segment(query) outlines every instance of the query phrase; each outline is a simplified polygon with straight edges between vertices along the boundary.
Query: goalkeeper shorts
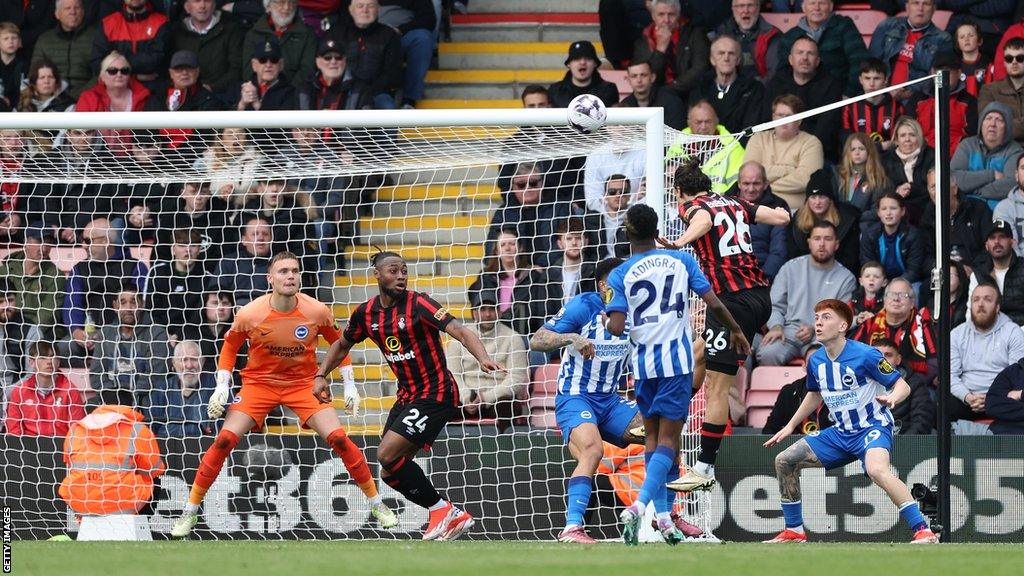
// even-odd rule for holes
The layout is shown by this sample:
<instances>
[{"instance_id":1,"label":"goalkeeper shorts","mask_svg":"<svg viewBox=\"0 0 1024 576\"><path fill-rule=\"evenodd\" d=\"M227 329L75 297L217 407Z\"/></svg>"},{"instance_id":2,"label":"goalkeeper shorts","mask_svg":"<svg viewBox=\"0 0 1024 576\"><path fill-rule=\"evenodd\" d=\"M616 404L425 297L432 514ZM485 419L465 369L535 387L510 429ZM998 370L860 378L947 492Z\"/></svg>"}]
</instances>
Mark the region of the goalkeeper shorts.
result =
<instances>
[{"instance_id":1,"label":"goalkeeper shorts","mask_svg":"<svg viewBox=\"0 0 1024 576\"><path fill-rule=\"evenodd\" d=\"M319 402L313 394L311 383L299 384L288 386L273 385L256 382L247 382L243 381L240 391L236 394L229 409L240 411L251 417L256 423L255 429L262 429L265 418L277 406L282 405L292 410L298 417L303 428L309 428L306 424L309 418L319 411L334 408L331 403L324 404Z\"/></svg>"}]
</instances>

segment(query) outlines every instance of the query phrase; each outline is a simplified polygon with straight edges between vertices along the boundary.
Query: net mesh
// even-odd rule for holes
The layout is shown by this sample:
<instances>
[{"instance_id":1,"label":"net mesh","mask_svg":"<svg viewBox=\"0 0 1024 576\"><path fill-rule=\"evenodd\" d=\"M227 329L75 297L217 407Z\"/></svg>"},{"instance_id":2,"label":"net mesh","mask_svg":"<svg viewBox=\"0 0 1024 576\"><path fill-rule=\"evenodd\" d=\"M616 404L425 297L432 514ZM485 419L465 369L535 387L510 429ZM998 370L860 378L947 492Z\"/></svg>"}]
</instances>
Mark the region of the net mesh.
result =
<instances>
[{"instance_id":1,"label":"net mesh","mask_svg":"<svg viewBox=\"0 0 1024 576\"><path fill-rule=\"evenodd\" d=\"M13 509L17 535L36 539L79 528L76 517L56 492L66 473L62 455L64 427L50 420L74 420L84 415L77 403L133 402L156 434L167 469L146 512L157 537L165 535L184 506L200 458L219 427L205 416L217 354L235 310L266 291L265 265L269 255L286 248L302 258L304 291L329 304L341 322L378 290L368 261L379 248L399 251L410 263L410 289L429 293L463 321L472 324L471 306L486 272L510 270L514 283L499 286L502 332L482 337L494 357L510 368L491 405L450 424L420 462L442 493L482 519L472 538L551 539L564 524L566 479L574 466L553 421L557 357L528 352L526 339L567 300L562 280L550 272L566 258L558 239L558 223L575 216L587 223L582 260L591 263L625 248L614 232L628 203L653 201L644 194L646 132L643 125L608 126L588 136L560 126L488 126L381 129L347 128L176 130L1 130L0 137L3 260L0 275L12 295L4 331L4 505ZM272 413L263 432L253 432L237 447L205 500L197 535L203 538L386 538L421 533L427 514L381 483L385 501L399 512L401 525L391 533L376 530L365 499L323 442L298 427L293 413ZM380 350L368 342L353 348L354 374L364 396L360 415L348 414L339 399L334 403L350 436L363 446L375 477L379 476L374 450L396 393L396 382ZM615 469L601 469L587 525L598 536L617 537L615 509L632 496L615 478L642 464L642 452ZM44 369L27 359L32 340L54 341L60 372L72 389L58 402L25 397L25 382ZM696 154L705 165L727 146L719 138L689 136L665 129L666 191L675 165ZM483 385L471 359L448 343L448 363L464 391ZM605 200L605 183L616 174L631 182L632 195L614 214ZM683 443L688 463L695 459L704 398L697 394ZM686 501L682 508L690 520L709 529L706 497ZM668 234L680 232L674 201L668 191L660 201ZM696 335L703 325L703 304L690 298ZM121 297L126 291L140 294L138 311ZM335 398L341 398L339 373L335 373ZM501 232L518 231L510 246Z\"/></svg>"}]
</instances>

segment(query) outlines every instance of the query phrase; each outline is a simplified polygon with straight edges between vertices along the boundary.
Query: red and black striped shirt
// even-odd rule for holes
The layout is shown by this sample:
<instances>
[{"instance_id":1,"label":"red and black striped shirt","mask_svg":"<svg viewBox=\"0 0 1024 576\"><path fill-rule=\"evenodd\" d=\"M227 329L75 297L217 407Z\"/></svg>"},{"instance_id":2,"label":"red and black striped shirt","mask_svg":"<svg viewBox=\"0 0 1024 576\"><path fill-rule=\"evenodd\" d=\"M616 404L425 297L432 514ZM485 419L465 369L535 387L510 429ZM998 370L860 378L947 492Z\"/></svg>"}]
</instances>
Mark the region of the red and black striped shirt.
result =
<instances>
[{"instance_id":1,"label":"red and black striped shirt","mask_svg":"<svg viewBox=\"0 0 1024 576\"><path fill-rule=\"evenodd\" d=\"M742 199L734 197L706 194L680 206L680 214L684 222L688 224L693 215L702 210L708 213L712 221L712 228L693 244L697 257L716 294L769 286L768 279L753 253L749 227L755 220L756 207Z\"/></svg>"},{"instance_id":2,"label":"red and black striped shirt","mask_svg":"<svg viewBox=\"0 0 1024 576\"><path fill-rule=\"evenodd\" d=\"M343 335L348 342L357 343L369 338L379 347L398 381L397 404L404 404L417 400L429 400L457 406L459 397L457 383L447 366L444 348L440 333L454 319L447 309L425 294L407 290L392 307L384 308L376 296L359 306L353 313Z\"/></svg>"},{"instance_id":3,"label":"red and black striped shirt","mask_svg":"<svg viewBox=\"0 0 1024 576\"><path fill-rule=\"evenodd\" d=\"M864 133L868 135L876 142L892 140L894 136L893 131L896 120L904 114L903 106L887 93L877 105L865 100L847 105L842 110L842 131L844 135L856 132Z\"/></svg>"}]
</instances>

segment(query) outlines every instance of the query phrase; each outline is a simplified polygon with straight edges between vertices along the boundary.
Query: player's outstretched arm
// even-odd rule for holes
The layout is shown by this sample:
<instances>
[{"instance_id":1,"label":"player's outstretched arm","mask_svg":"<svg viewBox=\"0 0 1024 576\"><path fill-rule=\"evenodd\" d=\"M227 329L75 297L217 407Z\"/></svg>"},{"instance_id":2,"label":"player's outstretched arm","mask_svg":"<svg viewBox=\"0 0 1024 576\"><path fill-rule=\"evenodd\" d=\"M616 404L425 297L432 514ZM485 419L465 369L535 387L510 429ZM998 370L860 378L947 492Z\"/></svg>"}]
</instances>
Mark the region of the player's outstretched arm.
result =
<instances>
[{"instance_id":1,"label":"player's outstretched arm","mask_svg":"<svg viewBox=\"0 0 1024 576\"><path fill-rule=\"evenodd\" d=\"M729 328L730 332L730 346L738 353L744 356L749 354L751 350L750 344L747 340L741 329L730 312L713 292L709 290L702 297L708 308L720 322Z\"/></svg>"},{"instance_id":2,"label":"player's outstretched arm","mask_svg":"<svg viewBox=\"0 0 1024 576\"><path fill-rule=\"evenodd\" d=\"M681 248L697 240L709 232L713 228L713 223L710 214L705 210L698 210L690 217L683 235L674 241L668 239L663 237L658 237L658 243L667 248Z\"/></svg>"},{"instance_id":3,"label":"player's outstretched arm","mask_svg":"<svg viewBox=\"0 0 1024 576\"><path fill-rule=\"evenodd\" d=\"M349 353L354 344L341 335L334 343L332 343L320 365L314 382L313 393L321 403L327 403L331 402L330 384L328 380L329 375L337 368L342 361Z\"/></svg>"},{"instance_id":4,"label":"player's outstretched arm","mask_svg":"<svg viewBox=\"0 0 1024 576\"><path fill-rule=\"evenodd\" d=\"M767 441L764 443L764 447L772 447L791 435L796 426L806 418L820 406L822 398L819 392L812 391L808 391L800 405L795 413L788 423Z\"/></svg>"},{"instance_id":5,"label":"player's outstretched arm","mask_svg":"<svg viewBox=\"0 0 1024 576\"><path fill-rule=\"evenodd\" d=\"M470 330L461 323L456 320L452 320L445 328L445 332L460 342L476 359L479 363L483 371L488 374L496 371L505 372L506 368L499 363L491 359L479 338Z\"/></svg>"},{"instance_id":6,"label":"player's outstretched arm","mask_svg":"<svg viewBox=\"0 0 1024 576\"><path fill-rule=\"evenodd\" d=\"M880 395L875 397L877 401L891 409L908 398L912 391L910 386L903 378L899 378L893 388L888 395Z\"/></svg>"},{"instance_id":7,"label":"player's outstretched arm","mask_svg":"<svg viewBox=\"0 0 1024 576\"><path fill-rule=\"evenodd\" d=\"M540 328L530 340L530 346L531 350L542 352L551 352L571 344L584 358L589 359L593 358L595 353L595 349L593 344L590 340L579 334L572 333L566 334L561 334L545 328Z\"/></svg>"},{"instance_id":8,"label":"player's outstretched arm","mask_svg":"<svg viewBox=\"0 0 1024 576\"><path fill-rule=\"evenodd\" d=\"M755 222L761 224L766 224L774 226L779 226L786 225L790 222L791 216L789 210L783 207L770 208L766 206L758 206L755 215Z\"/></svg>"}]
</instances>

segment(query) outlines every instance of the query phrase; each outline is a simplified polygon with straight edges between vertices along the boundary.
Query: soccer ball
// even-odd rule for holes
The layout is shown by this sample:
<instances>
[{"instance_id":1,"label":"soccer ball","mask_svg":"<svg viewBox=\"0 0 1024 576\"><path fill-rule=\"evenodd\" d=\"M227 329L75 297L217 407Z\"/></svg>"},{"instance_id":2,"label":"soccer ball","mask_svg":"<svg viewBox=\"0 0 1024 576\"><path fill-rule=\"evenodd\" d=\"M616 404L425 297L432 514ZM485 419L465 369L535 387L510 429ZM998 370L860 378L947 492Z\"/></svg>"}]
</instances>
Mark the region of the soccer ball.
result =
<instances>
[{"instance_id":1,"label":"soccer ball","mask_svg":"<svg viewBox=\"0 0 1024 576\"><path fill-rule=\"evenodd\" d=\"M604 125L607 118L607 110L601 99L591 94L582 94L573 99L568 106L568 125L580 133L589 134L596 132Z\"/></svg>"}]
</instances>

